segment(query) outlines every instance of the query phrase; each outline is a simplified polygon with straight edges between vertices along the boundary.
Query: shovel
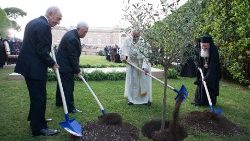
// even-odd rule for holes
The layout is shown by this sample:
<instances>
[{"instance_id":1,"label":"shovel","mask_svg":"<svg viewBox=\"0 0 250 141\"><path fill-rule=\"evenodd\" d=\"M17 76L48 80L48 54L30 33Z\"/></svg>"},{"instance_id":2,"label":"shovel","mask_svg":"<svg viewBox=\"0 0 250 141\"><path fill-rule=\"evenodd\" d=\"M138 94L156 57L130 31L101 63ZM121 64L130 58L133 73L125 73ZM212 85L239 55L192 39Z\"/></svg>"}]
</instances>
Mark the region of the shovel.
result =
<instances>
[{"instance_id":1,"label":"shovel","mask_svg":"<svg viewBox=\"0 0 250 141\"><path fill-rule=\"evenodd\" d=\"M82 75L80 77L82 80L86 85L91 93L95 99L101 111L102 115L98 117L99 121L102 123L104 123L108 125L118 125L122 123L122 119L121 115L120 115L117 113L106 113L105 109L104 108L101 103L92 89L86 81Z\"/></svg>"},{"instance_id":2,"label":"shovel","mask_svg":"<svg viewBox=\"0 0 250 141\"><path fill-rule=\"evenodd\" d=\"M177 100L179 97L182 97L182 100L185 100L187 98L188 94L186 87L183 85L181 86L180 90L178 90L171 86L167 84L167 87L171 89L172 90L177 93L177 95L175 99ZM156 80L164 85L164 82L154 76L149 73L147 73L145 74ZM128 64L137 69L143 72L146 72L140 68L132 63L128 61L127 62Z\"/></svg>"},{"instance_id":3,"label":"shovel","mask_svg":"<svg viewBox=\"0 0 250 141\"><path fill-rule=\"evenodd\" d=\"M99 100L94 92L86 81L83 77L84 76L80 76L81 79L86 85L95 99L98 105L101 110L102 115L105 115L106 113L106 112Z\"/></svg>"},{"instance_id":4,"label":"shovel","mask_svg":"<svg viewBox=\"0 0 250 141\"><path fill-rule=\"evenodd\" d=\"M199 70L201 74L202 80L205 90L208 101L209 102L210 112L212 112L218 115L219 115L223 112L222 111L219 107L219 109L215 109L212 104L209 92L205 81L204 80L204 76L202 71L201 68L198 68L198 70Z\"/></svg>"},{"instance_id":5,"label":"shovel","mask_svg":"<svg viewBox=\"0 0 250 141\"><path fill-rule=\"evenodd\" d=\"M81 137L82 135L82 128L80 124L74 119L69 119L68 109L67 108L64 92L62 85L60 76L58 68L55 69L55 70L60 91L63 104L64 111L65 115L65 120L67 121L61 122L59 124L60 126L70 133L75 136L77 136ZM52 49L52 57L55 61L56 63L55 53L53 47Z\"/></svg>"}]
</instances>

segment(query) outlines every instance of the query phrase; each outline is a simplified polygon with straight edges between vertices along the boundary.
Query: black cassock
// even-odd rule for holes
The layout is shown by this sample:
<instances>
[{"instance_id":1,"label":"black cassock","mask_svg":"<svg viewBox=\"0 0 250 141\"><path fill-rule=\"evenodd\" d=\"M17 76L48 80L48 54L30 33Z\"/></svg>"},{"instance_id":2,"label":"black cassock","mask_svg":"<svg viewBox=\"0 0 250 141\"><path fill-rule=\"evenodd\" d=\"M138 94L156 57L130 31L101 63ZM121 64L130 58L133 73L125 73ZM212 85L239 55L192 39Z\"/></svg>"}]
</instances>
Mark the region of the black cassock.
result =
<instances>
[{"instance_id":1,"label":"black cassock","mask_svg":"<svg viewBox=\"0 0 250 141\"><path fill-rule=\"evenodd\" d=\"M219 55L217 47L212 44L211 43L209 50L209 58L207 58L199 57L198 62L198 68L199 66L202 70L204 75L204 79L206 82L210 96L211 100L213 105L216 105L217 97L218 95L219 97L219 81L221 77L221 72L220 68ZM203 83L202 82L201 75L198 70L197 73L197 79L195 82L195 83L197 86L195 96L195 103L198 105L209 105L207 98L207 97ZM206 65L207 63L207 67L205 67Z\"/></svg>"}]
</instances>

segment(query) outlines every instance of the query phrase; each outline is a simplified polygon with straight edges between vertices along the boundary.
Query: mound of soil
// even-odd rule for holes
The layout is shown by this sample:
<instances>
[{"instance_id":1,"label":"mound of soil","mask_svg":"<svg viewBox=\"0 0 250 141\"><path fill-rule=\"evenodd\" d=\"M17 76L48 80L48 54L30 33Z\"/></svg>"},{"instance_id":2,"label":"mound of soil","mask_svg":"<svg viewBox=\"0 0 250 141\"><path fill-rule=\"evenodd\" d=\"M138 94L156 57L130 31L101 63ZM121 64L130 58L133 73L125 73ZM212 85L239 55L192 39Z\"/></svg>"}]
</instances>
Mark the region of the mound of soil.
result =
<instances>
[{"instance_id":1,"label":"mound of soil","mask_svg":"<svg viewBox=\"0 0 250 141\"><path fill-rule=\"evenodd\" d=\"M121 125L122 123L122 116L120 114L116 113L110 113L106 114L103 115L99 116L98 115L98 120L101 124L112 125Z\"/></svg>"},{"instance_id":2,"label":"mound of soil","mask_svg":"<svg viewBox=\"0 0 250 141\"><path fill-rule=\"evenodd\" d=\"M165 125L163 130L160 130L161 126L161 120L152 120L147 123L146 122L142 128L142 134L147 137L150 138L152 138L153 141L180 141L184 140L187 136L187 133L185 129L180 125L178 121L179 115L179 110L182 103L183 98L181 95L177 100L174 108L172 121L171 122L165 121Z\"/></svg>"},{"instance_id":3,"label":"mound of soil","mask_svg":"<svg viewBox=\"0 0 250 141\"><path fill-rule=\"evenodd\" d=\"M171 124L174 122L165 121L165 126L164 130L160 130L161 126L161 120L152 120L150 121L145 123L141 131L144 136L150 138L148 139L152 139L154 141L180 141L184 140L187 136L187 133L182 126L181 127L178 123L176 124L171 126Z\"/></svg>"},{"instance_id":4,"label":"mound of soil","mask_svg":"<svg viewBox=\"0 0 250 141\"><path fill-rule=\"evenodd\" d=\"M189 128L196 130L198 130L202 132L207 132L216 135L229 136L238 135L244 132L244 129L240 127L240 126L233 123L226 118L221 115L216 115L216 114L209 111L199 112L201 111L193 111L195 112L188 113L181 121L181 123L184 127Z\"/></svg>"},{"instance_id":5,"label":"mound of soil","mask_svg":"<svg viewBox=\"0 0 250 141\"><path fill-rule=\"evenodd\" d=\"M153 132L158 131L160 130L161 126L161 122L160 118L159 120L154 119L156 120L151 120L145 123L144 124L142 128L141 129L142 134L146 137L148 137L150 139L152 138ZM169 121L165 121L165 128L166 130L169 126Z\"/></svg>"},{"instance_id":6,"label":"mound of soil","mask_svg":"<svg viewBox=\"0 0 250 141\"><path fill-rule=\"evenodd\" d=\"M91 121L93 122L89 122L84 126L84 130L83 139L82 137L81 141L134 141L138 140L139 136L139 130L134 126L129 123L125 122L120 123L122 124L115 125L111 125L103 124L97 121Z\"/></svg>"}]
</instances>

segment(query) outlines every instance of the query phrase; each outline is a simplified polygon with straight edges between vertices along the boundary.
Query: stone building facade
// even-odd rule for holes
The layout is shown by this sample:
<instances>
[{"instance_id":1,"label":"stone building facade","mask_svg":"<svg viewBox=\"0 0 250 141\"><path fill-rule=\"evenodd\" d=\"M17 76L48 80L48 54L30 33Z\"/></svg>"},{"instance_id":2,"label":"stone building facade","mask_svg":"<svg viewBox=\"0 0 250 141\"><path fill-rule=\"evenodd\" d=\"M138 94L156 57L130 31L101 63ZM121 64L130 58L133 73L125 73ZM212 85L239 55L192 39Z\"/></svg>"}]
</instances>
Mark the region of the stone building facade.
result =
<instances>
[{"instance_id":1,"label":"stone building facade","mask_svg":"<svg viewBox=\"0 0 250 141\"><path fill-rule=\"evenodd\" d=\"M122 35L121 29L117 28L105 27L90 27L88 32L85 38L81 39L81 42L83 47L82 52L85 54L97 54L100 50L104 50L105 46L114 46L116 43L119 47L121 45L124 34ZM52 29L52 38L53 46L58 45L62 37L68 30L68 29L64 27L57 26Z\"/></svg>"}]
</instances>

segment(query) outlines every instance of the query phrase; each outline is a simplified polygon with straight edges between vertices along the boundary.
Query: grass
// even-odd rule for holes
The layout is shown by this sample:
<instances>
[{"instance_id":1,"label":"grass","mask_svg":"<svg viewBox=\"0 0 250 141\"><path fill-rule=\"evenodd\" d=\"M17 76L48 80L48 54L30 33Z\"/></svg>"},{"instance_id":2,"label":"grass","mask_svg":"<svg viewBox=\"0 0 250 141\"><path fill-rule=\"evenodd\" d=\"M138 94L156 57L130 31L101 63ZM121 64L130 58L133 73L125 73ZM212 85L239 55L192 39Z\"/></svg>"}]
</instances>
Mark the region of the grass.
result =
<instances>
[{"instance_id":1,"label":"grass","mask_svg":"<svg viewBox=\"0 0 250 141\"><path fill-rule=\"evenodd\" d=\"M91 55L82 55L80 58L80 64L84 65L85 64L89 64L93 65L94 64L98 65L105 64L109 65L114 64L114 65L117 63L111 62L106 61L105 56Z\"/></svg>"},{"instance_id":2,"label":"grass","mask_svg":"<svg viewBox=\"0 0 250 141\"><path fill-rule=\"evenodd\" d=\"M47 105L46 116L53 118L53 121L48 124L50 128L57 128L61 130L61 133L56 136L50 137L39 136L34 138L30 135L29 124L26 119L29 107L29 98L27 89L24 80L8 80L8 73L13 72L13 68L0 69L0 120L0 141L66 141L70 140L69 134L63 129L59 127L58 123L64 121L64 113L62 108L57 108L55 105L55 100L56 82L47 82ZM154 119L159 119L161 115L161 100L163 91L162 84L160 84L156 81L153 81L153 103L151 107L148 107L144 105L138 105L128 106L126 100L123 96L124 88L124 81L89 81L89 83L103 105L107 112L115 112L121 114L124 120L127 121L136 126L140 129L147 120ZM186 141L236 141L245 141L250 140L250 111L248 102L250 98L250 90L233 83L221 81L220 86L220 95L218 98L218 107L222 108L223 112L223 115L231 121L247 129L246 133L242 135L230 137L224 137L211 135L195 131L189 131ZM96 120L99 115L101 115L98 105L85 85L80 81L76 81L74 94L76 107L84 111L82 114L78 113L70 116L70 118L74 118L83 125L92 120ZM194 78L180 78L178 79L170 79L169 81L172 86L179 88L183 84L187 87L189 94L188 98L185 103L182 104L181 108L180 117L192 111L202 111L208 109L208 107L195 107L190 104L194 97L195 85L193 85ZM167 116L169 121L172 113L174 102L175 93L168 89L167 106ZM84 56L81 59L81 63L107 63L104 58L97 56ZM140 141L150 141L141 135L140 135Z\"/></svg>"}]
</instances>

